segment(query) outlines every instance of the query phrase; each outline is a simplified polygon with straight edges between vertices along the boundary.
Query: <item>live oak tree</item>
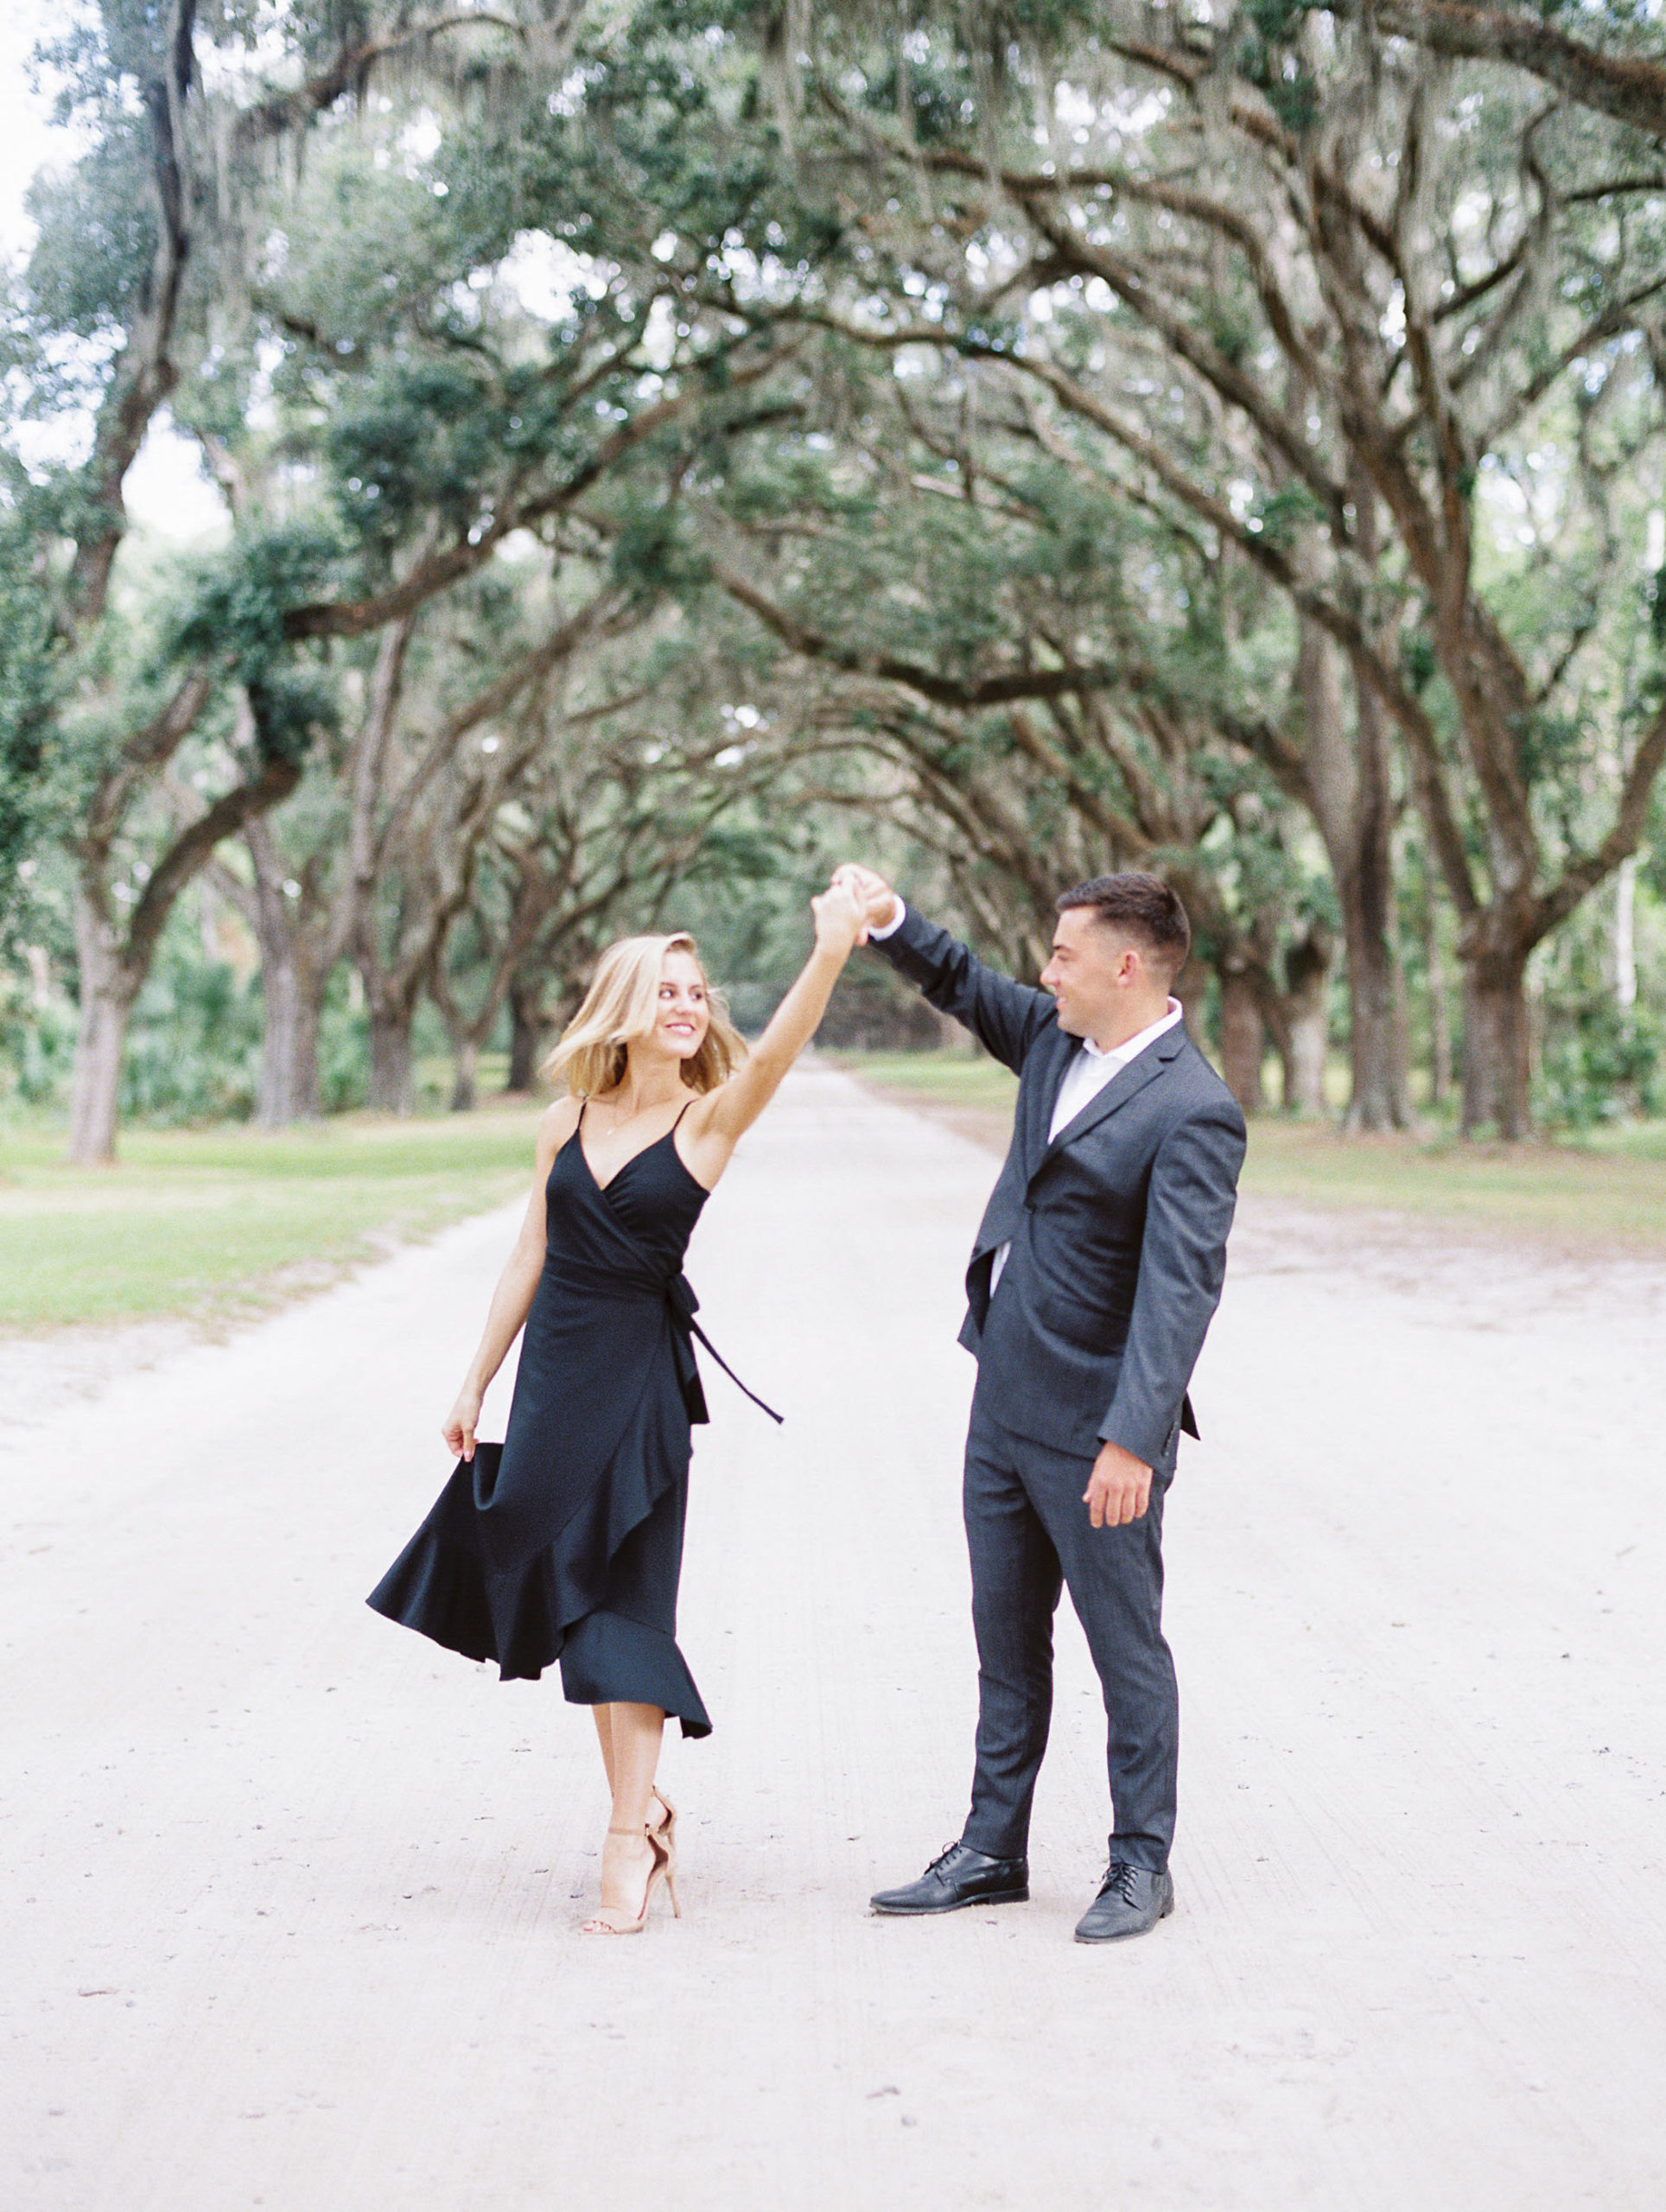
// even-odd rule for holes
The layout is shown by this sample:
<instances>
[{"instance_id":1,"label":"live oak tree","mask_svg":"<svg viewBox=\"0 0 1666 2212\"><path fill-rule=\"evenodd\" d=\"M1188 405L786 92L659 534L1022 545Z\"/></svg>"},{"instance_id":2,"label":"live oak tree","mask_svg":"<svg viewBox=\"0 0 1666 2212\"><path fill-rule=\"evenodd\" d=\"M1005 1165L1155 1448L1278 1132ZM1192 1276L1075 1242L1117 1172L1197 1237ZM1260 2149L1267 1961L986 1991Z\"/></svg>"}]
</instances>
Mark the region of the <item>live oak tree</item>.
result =
<instances>
[{"instance_id":1,"label":"live oak tree","mask_svg":"<svg viewBox=\"0 0 1666 2212\"><path fill-rule=\"evenodd\" d=\"M531 1089L538 1046L577 1001L605 945L616 936L674 924L671 905L705 875L722 873L722 825L784 777L792 762L786 748L762 747L737 760L732 733L669 665L659 668L658 682L610 694L606 678L545 702L543 735L480 847L472 899L436 958L429 987L450 1037L455 1067L454 1109L475 1104L478 1058L512 994L515 1016L508 1088Z\"/></svg>"},{"instance_id":2,"label":"live oak tree","mask_svg":"<svg viewBox=\"0 0 1666 2212\"><path fill-rule=\"evenodd\" d=\"M1666 276L1656 150L1585 114L1536 109L1533 91L1508 69L1452 75L1417 50L1299 13L1211 30L1162 13L1071 63L1080 95L1065 129L1028 83L996 150L998 118L926 135L845 111L852 175L869 175L870 231L900 280L851 303L843 326L887 343L932 343L1005 365L1103 442L1108 473L1187 513L1284 592L1301 621L1343 655L1354 682L1343 804L1300 748L1274 756L1289 789L1303 787L1330 849L1349 948L1355 1019L1386 1023L1387 725L1394 730L1458 925L1465 1000L1464 1123L1519 1135L1529 1127L1528 957L1636 845L1666 744L1658 687L1604 699L1599 668L1637 607L1642 514L1612 498L1612 453L1588 469L1576 424L1607 394L1604 443L1634 469L1659 440L1655 337ZM1537 626L1512 626L1510 564L1498 555L1487 473L1517 469L1535 441L1566 443L1561 496L1537 527L1593 588L1536 602ZM951 48L938 69L970 101L973 77ZM1631 594L1611 581L1630 524ZM1044 138L1051 160L1014 159L1020 139ZM1014 312L1040 293L1053 304L1045 321ZM1393 1090L1361 1118L1399 1118Z\"/></svg>"},{"instance_id":3,"label":"live oak tree","mask_svg":"<svg viewBox=\"0 0 1666 2212\"><path fill-rule=\"evenodd\" d=\"M808 321L861 342L985 363L1033 391L1110 487L1182 516L1282 594L1301 632L1303 721L1267 764L1311 811L1332 859L1354 1003L1356 1116L1369 1126L1404 1119L1406 1102L1394 952L1390 830L1396 804L1410 797L1457 920L1464 979L1466 1126L1528 1127L1527 960L1636 844L1666 741L1652 671L1623 698L1605 685L1639 600L1642 503L1614 496L1620 474L1651 465L1659 432L1654 337L1663 276L1657 149L1612 107L1546 105L1512 46L1455 69L1421 46L1297 8L1215 22L1160 9L1119 18L1059 7L1018 30L938 13L911 22L817 16L790 67L761 18L726 16L717 62L702 64L693 11L646 19L625 64L595 58L594 118L614 156L648 167L643 118L675 78L682 113L717 114L727 159L652 202L686 291L754 327ZM1517 627L1519 555L1493 482L1532 471L1560 486L1535 529L1573 586ZM1604 394L1606 453L1579 429ZM1528 459L1546 444L1560 456L1549 473Z\"/></svg>"},{"instance_id":4,"label":"live oak tree","mask_svg":"<svg viewBox=\"0 0 1666 2212\"><path fill-rule=\"evenodd\" d=\"M1052 899L1062 885L1114 866L1163 865L1181 888L1195 920L1199 961L1219 978L1228 1077L1251 1106L1260 1103L1263 1027L1276 1037L1289 1074L1286 1103L1318 1110L1329 931L1304 893L1281 798L1256 755L1282 741L1232 667L1225 627L1271 632L1237 647L1275 671L1290 646L1264 601L1184 531L1105 495L1040 433L1031 413L976 372L900 378L836 340L818 376L809 364L798 423L758 437L712 496L730 552L713 558L713 578L818 677L817 726L843 730L894 772L883 788L893 811L906 798L911 834L941 857L963 901L1012 963L1032 971L1044 961ZM830 391L843 419L838 442L817 425L833 422Z\"/></svg>"},{"instance_id":5,"label":"live oak tree","mask_svg":"<svg viewBox=\"0 0 1666 2212\"><path fill-rule=\"evenodd\" d=\"M285 23L303 67L308 49L334 47L337 68L301 79L280 100L212 96L205 87L200 50L216 40L234 65L258 34L253 11L215 10L211 28L194 0L109 0L48 52L63 84L60 111L79 120L89 145L67 174L38 186L32 202L40 233L12 313L9 394L15 421L40 429L68 414L92 420L86 458L11 474L11 532L27 540L48 632L35 689L44 709L24 731L41 772L62 795L73 861L80 1027L71 1114L72 1156L93 1160L111 1154L125 1027L176 900L223 842L289 794L330 704L284 622L287 602L314 601L332 565L328 533L259 517L213 575L200 575L179 620L135 632L117 582L129 528L124 486L151 428L204 360L242 289L232 264L243 244L238 183L255 148L331 108L353 77L339 67L348 51L366 67L383 44L359 26L347 41L300 9ZM161 804L189 749L195 807Z\"/></svg>"},{"instance_id":6,"label":"live oak tree","mask_svg":"<svg viewBox=\"0 0 1666 2212\"><path fill-rule=\"evenodd\" d=\"M1574 36L1549 19L1556 10L1517 6L1481 6L1470 0L1373 0L1371 16L1377 31L1415 41L1437 56L1504 63L1531 76L1573 104L1586 106L1656 140L1666 138L1666 67L1656 28L1647 10L1618 6L1582 12ZM1355 0L1341 0L1330 10L1339 20L1357 21L1362 11Z\"/></svg>"},{"instance_id":7,"label":"live oak tree","mask_svg":"<svg viewBox=\"0 0 1666 2212\"><path fill-rule=\"evenodd\" d=\"M1649 25L1412 0L1357 13L1269 4L1238 16L1035 0L1020 16L544 3L240 10L112 0L58 59L92 149L36 203L42 232L10 330L8 394L35 440L53 411L93 425L84 462L9 464L0 531L0 862L57 833L74 848L81 952L78 1151L108 1152L125 1016L184 887L212 868L260 939L267 1028L263 1116L312 1110L316 1009L330 972L351 960L371 1001L378 1100L405 1098L410 1017L426 992L452 1029L462 1097L499 1006L512 1009L517 1069L603 931L664 911L668 871L741 866L763 823L732 797L755 779L775 809L863 813L913 837L991 948L1028 963L1060 876L1148 860L1182 883L1215 983L1230 1079L1253 1106L1269 1043L1285 1064L1285 1103L1319 1109L1331 963L1346 969L1355 1124L1389 1128L1409 1115L1397 905L1437 952L1452 932L1463 978L1465 1125L1528 1127L1528 967L1638 844L1666 743L1657 594L1642 552L1658 508L1665 186ZM121 487L163 409L226 494L226 543L182 561L132 545ZM736 700L758 715L738 744L715 741Z\"/></svg>"},{"instance_id":8,"label":"live oak tree","mask_svg":"<svg viewBox=\"0 0 1666 2212\"><path fill-rule=\"evenodd\" d=\"M91 450L81 464L12 476L12 531L28 539L48 633L50 714L34 731L39 765L68 796L81 1021L72 1110L71 1149L77 1159L105 1158L113 1147L116 1092L127 1021L175 901L222 839L293 787L313 706L259 611L205 652L194 651L189 619L173 643L132 636L111 588L126 526L123 486L152 422L175 385L194 310L191 287L195 200L188 137L198 84L191 0L176 0L165 10L111 4L95 29L65 42L65 110L80 115L92 143L70 176L35 194L40 235L12 320L10 397L16 413L38 420L75 406L92 416ZM242 680L249 713L208 748L219 786L183 828L134 843L132 818L233 676ZM270 550L277 574L310 585L315 564L294 539ZM261 555L253 551L226 586L260 585Z\"/></svg>"},{"instance_id":9,"label":"live oak tree","mask_svg":"<svg viewBox=\"0 0 1666 2212\"><path fill-rule=\"evenodd\" d=\"M895 808L906 791L915 836L941 853L969 907L1013 958L1033 962L1059 882L1113 863L1160 859L1186 881L1205 947L1235 1009L1235 1081L1258 1097L1263 1019L1281 1042L1293 1102L1318 1105L1329 930L1309 911L1295 931L1273 918L1265 868L1239 866L1261 765L1244 757L1261 711L1244 703L1211 624L1223 585L1219 554L1166 518L1135 514L1011 391L938 346L907 345L907 362L863 360L866 346L886 354L891 334L817 308L839 283L885 286L868 248L841 249L838 210L817 207L771 158L766 113L748 136L749 91L731 64L687 64L651 39L598 58L587 72L587 123L600 146L587 232L609 256L656 264L677 282L684 313L701 308L741 330L784 321L836 328L848 344L818 340L785 359L760 395L748 437L699 456L683 495L711 579L816 677L817 727L845 729L882 767L874 803ZM664 149L672 120L693 118L728 157L677 176ZM1240 887L1256 883L1255 915L1238 913ZM890 270L899 298L912 278Z\"/></svg>"},{"instance_id":10,"label":"live oak tree","mask_svg":"<svg viewBox=\"0 0 1666 2212\"><path fill-rule=\"evenodd\" d=\"M401 1110L410 1104L410 1025L448 930L470 898L476 852L537 746L537 717L548 689L595 638L621 626L629 613L623 595L603 586L569 610L543 608L531 593L524 613L544 618L518 638L474 594L427 613L423 637L415 613L389 625L363 665L343 671L350 712L320 748L295 799L245 830L246 869L220 866L214 880L249 920L260 945L265 1016L258 1117L270 1127L320 1112L318 1039L327 988L338 963L351 960L364 980L372 1014L371 1090L376 1103ZM387 955L389 908L402 950ZM484 681L482 664L496 661L500 672ZM466 652L456 649L456 630L470 632Z\"/></svg>"},{"instance_id":11,"label":"live oak tree","mask_svg":"<svg viewBox=\"0 0 1666 2212\"><path fill-rule=\"evenodd\" d=\"M467 120L484 105L542 115L564 73L572 18L541 7L431 15L286 11L277 86L255 70L253 17L109 0L94 26L59 50L72 101L92 123L93 150L37 200L42 226L15 338L26 416L79 404L95 417L90 457L20 488L18 528L32 534L52 608L51 728L21 734L79 776L74 849L81 1026L70 1141L78 1159L110 1155L125 1023L175 900L221 843L295 791L308 754L340 711L329 656L334 641L372 639L487 569L510 540L556 537L565 518L704 402L714 380L733 396L762 372L769 351L698 331L656 343L653 296L602 282L558 302L534 329L513 292L482 293L525 232L525 210L473 162ZM228 490L233 532L226 554L198 569L181 620L131 638L115 580L128 529L123 485L164 404ZM418 70L450 124L430 161L403 144L405 116L370 96L377 67ZM277 423L276 470L248 465L264 416ZM285 158L302 134L319 142L306 167ZM181 784L181 748L202 737L200 758ZM218 41L212 92L200 58Z\"/></svg>"}]
</instances>

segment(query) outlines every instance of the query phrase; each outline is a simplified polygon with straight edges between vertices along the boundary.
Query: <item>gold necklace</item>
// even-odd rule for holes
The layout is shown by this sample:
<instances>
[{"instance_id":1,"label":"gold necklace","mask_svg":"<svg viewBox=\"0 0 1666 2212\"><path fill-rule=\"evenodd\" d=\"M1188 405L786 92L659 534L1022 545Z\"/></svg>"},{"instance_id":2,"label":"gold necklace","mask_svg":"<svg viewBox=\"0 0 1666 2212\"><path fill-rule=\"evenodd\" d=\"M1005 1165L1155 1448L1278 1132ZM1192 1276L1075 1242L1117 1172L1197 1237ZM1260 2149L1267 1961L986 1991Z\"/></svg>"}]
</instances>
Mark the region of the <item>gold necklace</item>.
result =
<instances>
[{"instance_id":1,"label":"gold necklace","mask_svg":"<svg viewBox=\"0 0 1666 2212\"><path fill-rule=\"evenodd\" d=\"M631 1125L637 1119L644 1117L647 1112L657 1109L658 1105L675 1103L674 1099L658 1102L639 1109L633 1114L622 1116L618 1103L601 1101L593 1098L588 1102L594 1105L605 1103L610 1116L610 1130L615 1133L621 1128Z\"/></svg>"}]
</instances>

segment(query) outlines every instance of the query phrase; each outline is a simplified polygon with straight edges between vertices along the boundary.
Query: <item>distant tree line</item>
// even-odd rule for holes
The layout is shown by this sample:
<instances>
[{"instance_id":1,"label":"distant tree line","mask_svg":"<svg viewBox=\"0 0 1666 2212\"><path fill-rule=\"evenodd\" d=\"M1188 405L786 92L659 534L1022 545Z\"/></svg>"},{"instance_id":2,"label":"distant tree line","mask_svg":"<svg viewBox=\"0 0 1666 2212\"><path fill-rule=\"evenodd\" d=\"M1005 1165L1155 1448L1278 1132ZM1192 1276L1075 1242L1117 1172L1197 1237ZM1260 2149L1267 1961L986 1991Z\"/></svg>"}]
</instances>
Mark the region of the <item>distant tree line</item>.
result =
<instances>
[{"instance_id":1,"label":"distant tree line","mask_svg":"<svg viewBox=\"0 0 1666 2212\"><path fill-rule=\"evenodd\" d=\"M1060 884L1112 866L1157 866L1182 889L1198 937L1185 988L1244 1105L1324 1114L1329 1052L1346 1051L1348 1127L1389 1130L1448 1097L1472 1135L1654 1105L1666 882L1659 772L1666 757L1666 36L1637 12L1260 0L1244 10L1039 0L1013 10L506 0L472 8L319 0L273 10L111 0L41 56L80 153L33 189L38 243L10 287L0 469L0 844L15 1064L39 1089L55 976L73 1001L71 1152L109 1157L164 976L213 968L205 918L232 915L258 959L253 1014L251 1104L273 1126L335 1103L343 1005L351 1001L369 1103L408 1108L416 1035L442 1033L463 1108L494 1038L520 1086L603 944L623 930L705 916L739 973L768 984L800 892L846 844L870 843L1002 961L1033 966ZM130 526L129 477L160 428L191 442L225 512L214 541L188 553Z\"/></svg>"}]
</instances>

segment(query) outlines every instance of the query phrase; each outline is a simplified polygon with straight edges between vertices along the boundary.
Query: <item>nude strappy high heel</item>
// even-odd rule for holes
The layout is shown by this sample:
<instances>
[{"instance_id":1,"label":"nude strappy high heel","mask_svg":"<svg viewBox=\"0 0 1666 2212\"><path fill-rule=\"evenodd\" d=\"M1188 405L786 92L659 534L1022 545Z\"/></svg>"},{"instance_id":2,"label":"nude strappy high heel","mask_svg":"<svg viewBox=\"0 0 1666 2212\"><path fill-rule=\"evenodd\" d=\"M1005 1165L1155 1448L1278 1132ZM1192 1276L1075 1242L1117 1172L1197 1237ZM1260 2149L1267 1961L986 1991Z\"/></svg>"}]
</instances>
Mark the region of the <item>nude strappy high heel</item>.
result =
<instances>
[{"instance_id":1,"label":"nude strappy high heel","mask_svg":"<svg viewBox=\"0 0 1666 2212\"><path fill-rule=\"evenodd\" d=\"M661 1830L650 1830L650 1840L654 1843L657 1853L663 1854L663 1872L674 1917L681 1918L681 1909L676 1885L677 1853L674 1840L670 1832L675 1819L674 1812Z\"/></svg>"},{"instance_id":2,"label":"nude strappy high heel","mask_svg":"<svg viewBox=\"0 0 1666 2212\"><path fill-rule=\"evenodd\" d=\"M581 1932L588 1935L631 1936L643 1932L653 1893L662 1878L665 1880L675 1917L682 1916L675 1885L675 1847L659 1829L645 1826L641 1830L608 1827L608 1835L629 1837L640 1835L648 1842L654 1861L647 1874L641 1905L635 1918L617 1925L600 1916L622 1908L601 1906L598 1913L582 1923Z\"/></svg>"},{"instance_id":3,"label":"nude strappy high heel","mask_svg":"<svg viewBox=\"0 0 1666 2212\"><path fill-rule=\"evenodd\" d=\"M652 1853L652 1864L648 1869L648 1879L642 1886L642 1904L635 1920L626 1920L618 1927L601 1917L601 1913L616 1913L622 1910L619 1904L602 1904L580 1929L581 1936L639 1936L648 1923L648 1902L652 1897L652 1888L664 1872L664 1861L649 1827L610 1827L607 1836L642 1836Z\"/></svg>"},{"instance_id":4,"label":"nude strappy high heel","mask_svg":"<svg viewBox=\"0 0 1666 2212\"><path fill-rule=\"evenodd\" d=\"M652 1794L663 1808L665 1815L663 1821L649 1827L648 1835L657 1850L664 1853L664 1873L675 1917L681 1917L680 1905L676 1889L677 1850L675 1834L678 1810L655 1784Z\"/></svg>"},{"instance_id":5,"label":"nude strappy high heel","mask_svg":"<svg viewBox=\"0 0 1666 2212\"><path fill-rule=\"evenodd\" d=\"M678 1810L656 1783L652 1788L652 1794L664 1810L664 1817L661 1821L652 1824L651 1832L670 1845L675 1856L675 1833Z\"/></svg>"}]
</instances>

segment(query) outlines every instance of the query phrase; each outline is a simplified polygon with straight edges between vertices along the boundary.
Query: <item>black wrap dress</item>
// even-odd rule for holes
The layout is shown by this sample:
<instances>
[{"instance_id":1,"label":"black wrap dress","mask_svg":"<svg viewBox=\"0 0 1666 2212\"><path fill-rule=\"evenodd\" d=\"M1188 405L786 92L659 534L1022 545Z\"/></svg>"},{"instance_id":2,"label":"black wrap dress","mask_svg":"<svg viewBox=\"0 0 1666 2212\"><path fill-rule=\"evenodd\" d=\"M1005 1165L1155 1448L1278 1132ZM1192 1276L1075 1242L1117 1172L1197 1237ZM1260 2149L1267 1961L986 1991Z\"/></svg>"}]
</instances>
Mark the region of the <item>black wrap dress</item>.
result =
<instances>
[{"instance_id":1,"label":"black wrap dress","mask_svg":"<svg viewBox=\"0 0 1666 2212\"><path fill-rule=\"evenodd\" d=\"M367 1601L373 1609L474 1660L495 1660L503 1679L535 1678L558 1660L566 1698L575 1703L640 1701L677 1716L686 1736L706 1736L711 1725L675 1636L692 1424L708 1419L693 1344L696 1302L681 1268L688 1243L709 1194L681 1160L671 1132L629 1159L603 1189L595 1183L576 1130L556 1154L546 1186L547 1255L527 1320L505 1443L477 1443L474 1462L460 1462L430 1514Z\"/></svg>"}]
</instances>

